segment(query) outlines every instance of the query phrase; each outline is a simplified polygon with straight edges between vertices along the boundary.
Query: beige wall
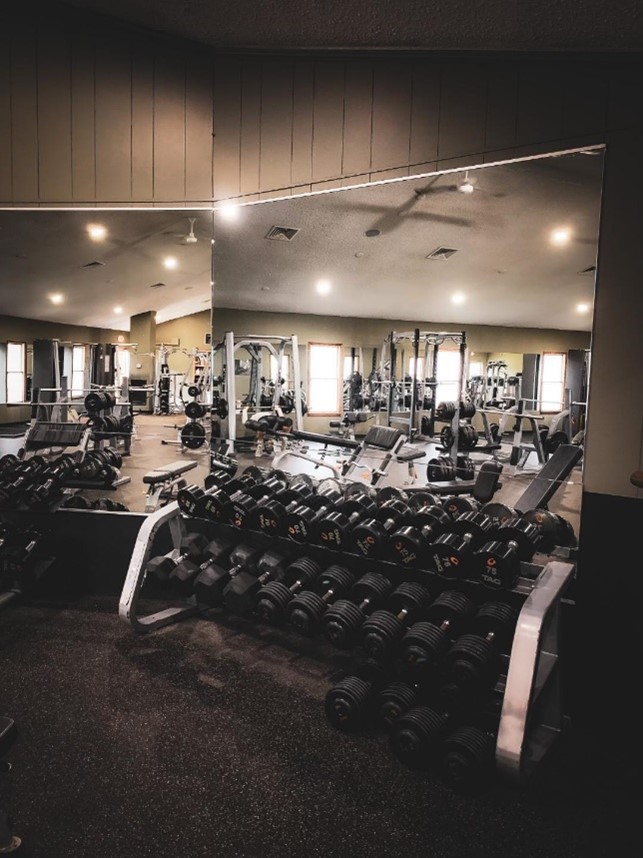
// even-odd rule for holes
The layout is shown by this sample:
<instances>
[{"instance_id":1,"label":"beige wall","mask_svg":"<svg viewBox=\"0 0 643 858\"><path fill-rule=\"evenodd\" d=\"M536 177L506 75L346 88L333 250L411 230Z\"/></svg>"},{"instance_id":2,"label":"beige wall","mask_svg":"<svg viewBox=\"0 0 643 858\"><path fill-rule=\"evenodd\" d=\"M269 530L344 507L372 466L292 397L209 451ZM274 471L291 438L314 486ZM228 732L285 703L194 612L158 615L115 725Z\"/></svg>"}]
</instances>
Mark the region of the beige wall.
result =
<instances>
[{"instance_id":1,"label":"beige wall","mask_svg":"<svg viewBox=\"0 0 643 858\"><path fill-rule=\"evenodd\" d=\"M643 147L639 54L450 54L270 55L216 54L198 46L89 18L76 8L26 1L9 7L0 32L0 206L151 203L196 206L227 198L264 199L291 193L483 163L601 143L607 145L584 474L585 488L591 491L630 497L639 493L629 482L630 471L643 466L643 337L639 336L643 311L643 193L640 154ZM619 444L614 444L612 416L623 401L629 403L620 423Z\"/></svg>"}]
</instances>

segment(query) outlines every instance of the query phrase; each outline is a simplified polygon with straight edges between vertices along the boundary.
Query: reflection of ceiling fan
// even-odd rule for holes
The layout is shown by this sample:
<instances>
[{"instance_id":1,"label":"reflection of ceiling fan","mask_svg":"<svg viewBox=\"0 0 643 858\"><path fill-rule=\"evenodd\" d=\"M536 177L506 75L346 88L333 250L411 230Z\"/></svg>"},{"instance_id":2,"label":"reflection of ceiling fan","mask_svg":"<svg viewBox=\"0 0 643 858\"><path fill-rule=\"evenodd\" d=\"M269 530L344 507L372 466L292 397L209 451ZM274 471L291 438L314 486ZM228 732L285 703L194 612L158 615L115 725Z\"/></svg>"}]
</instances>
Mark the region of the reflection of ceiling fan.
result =
<instances>
[{"instance_id":1,"label":"reflection of ceiling fan","mask_svg":"<svg viewBox=\"0 0 643 858\"><path fill-rule=\"evenodd\" d=\"M198 240L194 232L194 224L197 218L188 218L190 225L190 229L189 233L184 236L181 241L182 244L196 244Z\"/></svg>"},{"instance_id":2,"label":"reflection of ceiling fan","mask_svg":"<svg viewBox=\"0 0 643 858\"><path fill-rule=\"evenodd\" d=\"M456 182L442 185L436 184L441 177L437 177L428 185L423 188L415 188L415 192L418 197L422 197L430 194L449 193L456 191L468 196L476 192L482 191L487 192L487 189L479 185L477 176L475 174L470 174L469 170L465 170L464 175L459 177ZM497 197L505 196L501 193L495 193L489 192L492 196Z\"/></svg>"}]
</instances>

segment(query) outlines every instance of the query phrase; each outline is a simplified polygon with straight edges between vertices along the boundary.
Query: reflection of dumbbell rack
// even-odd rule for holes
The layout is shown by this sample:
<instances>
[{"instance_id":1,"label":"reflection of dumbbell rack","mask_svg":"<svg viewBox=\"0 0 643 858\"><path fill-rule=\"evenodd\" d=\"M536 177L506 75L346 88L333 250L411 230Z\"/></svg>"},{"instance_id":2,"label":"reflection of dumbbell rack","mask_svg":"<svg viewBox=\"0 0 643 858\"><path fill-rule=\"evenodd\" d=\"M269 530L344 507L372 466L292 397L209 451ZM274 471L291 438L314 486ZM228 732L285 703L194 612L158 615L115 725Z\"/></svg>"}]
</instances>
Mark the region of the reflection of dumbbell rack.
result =
<instances>
[{"instance_id":1,"label":"reflection of dumbbell rack","mask_svg":"<svg viewBox=\"0 0 643 858\"><path fill-rule=\"evenodd\" d=\"M478 441L478 433L471 422L476 412L475 403L462 401L459 404L455 402L442 402L437 405L434 418L435 422L447 423L440 432L440 445L437 449L450 456L454 463L457 462L458 452L468 453L474 449Z\"/></svg>"},{"instance_id":2,"label":"reflection of dumbbell rack","mask_svg":"<svg viewBox=\"0 0 643 858\"><path fill-rule=\"evenodd\" d=\"M112 491L131 481L131 477L122 475L120 468L122 461L120 453L110 446L101 449L97 449L86 452L78 466L78 476L66 483L67 488L84 489L94 489Z\"/></svg>"}]
</instances>

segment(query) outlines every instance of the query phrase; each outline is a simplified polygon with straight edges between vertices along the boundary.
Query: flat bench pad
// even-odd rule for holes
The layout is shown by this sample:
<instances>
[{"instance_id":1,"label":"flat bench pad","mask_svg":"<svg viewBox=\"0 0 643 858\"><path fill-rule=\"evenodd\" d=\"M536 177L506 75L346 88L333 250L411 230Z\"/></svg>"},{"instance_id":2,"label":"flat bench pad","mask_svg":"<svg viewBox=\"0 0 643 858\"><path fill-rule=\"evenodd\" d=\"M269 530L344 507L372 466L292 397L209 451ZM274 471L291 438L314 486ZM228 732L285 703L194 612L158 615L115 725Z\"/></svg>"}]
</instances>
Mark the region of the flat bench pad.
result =
<instances>
[{"instance_id":1,"label":"flat bench pad","mask_svg":"<svg viewBox=\"0 0 643 858\"><path fill-rule=\"evenodd\" d=\"M154 485L171 480L176 477L196 467L198 462L191 460L179 460L155 469L143 476L143 483L149 485Z\"/></svg>"}]
</instances>

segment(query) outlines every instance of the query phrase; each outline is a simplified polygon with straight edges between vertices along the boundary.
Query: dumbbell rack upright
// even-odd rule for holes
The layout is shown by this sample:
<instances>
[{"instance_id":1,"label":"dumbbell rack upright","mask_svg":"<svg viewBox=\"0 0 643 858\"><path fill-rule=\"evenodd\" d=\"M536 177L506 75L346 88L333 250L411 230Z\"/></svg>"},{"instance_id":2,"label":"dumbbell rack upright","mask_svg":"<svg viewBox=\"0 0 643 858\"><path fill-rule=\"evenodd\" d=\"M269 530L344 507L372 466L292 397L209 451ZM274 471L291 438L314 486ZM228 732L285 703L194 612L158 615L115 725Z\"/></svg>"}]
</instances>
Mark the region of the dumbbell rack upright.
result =
<instances>
[{"instance_id":1,"label":"dumbbell rack upright","mask_svg":"<svg viewBox=\"0 0 643 858\"><path fill-rule=\"evenodd\" d=\"M512 593L515 597L524 599L517 622L506 676L502 710L496 746L496 768L503 777L517 784L525 783L561 733L564 725L560 668L560 640L561 600L574 576L575 564L551 558L542 568L525 563L525 571L531 573L520 578ZM193 597L151 614L141 616L138 612L138 604L145 577L145 570L155 538L162 526L169 526L175 556L179 557L181 540L187 533L189 519L182 517L176 501L147 516L138 533L119 603L119 616L138 633L148 632L198 614L200 609ZM382 567L389 565L393 574L402 570L395 564L380 563ZM266 544L274 545L282 540L272 537ZM284 545L292 550L294 543L284 539ZM224 530L230 526L212 524ZM329 565L336 560L328 558Z\"/></svg>"}]
</instances>

